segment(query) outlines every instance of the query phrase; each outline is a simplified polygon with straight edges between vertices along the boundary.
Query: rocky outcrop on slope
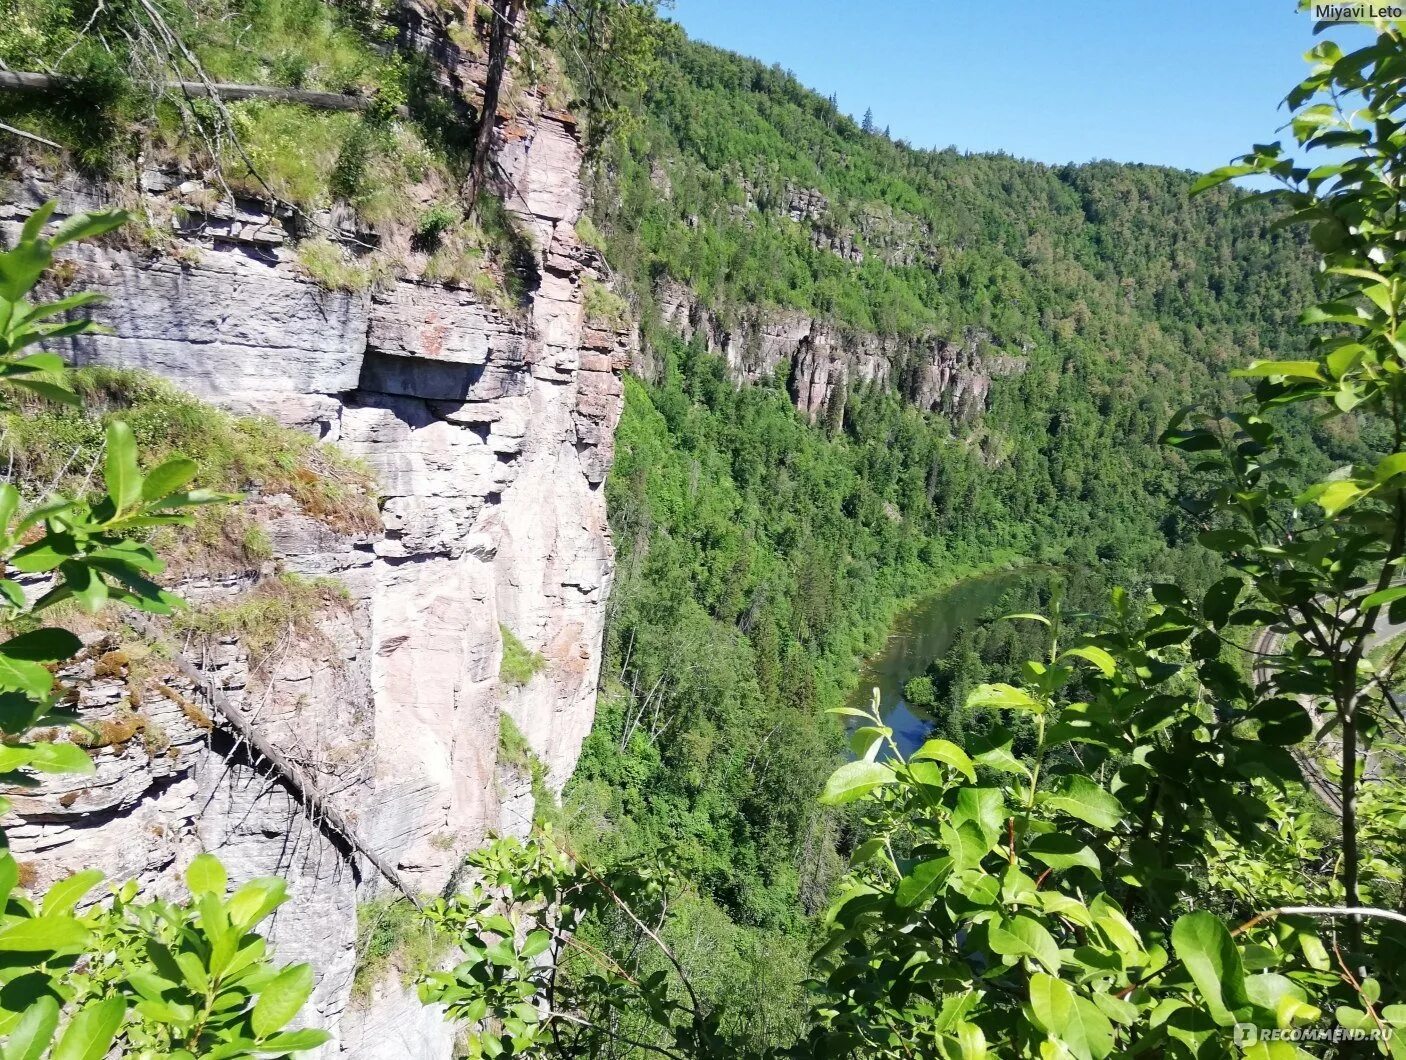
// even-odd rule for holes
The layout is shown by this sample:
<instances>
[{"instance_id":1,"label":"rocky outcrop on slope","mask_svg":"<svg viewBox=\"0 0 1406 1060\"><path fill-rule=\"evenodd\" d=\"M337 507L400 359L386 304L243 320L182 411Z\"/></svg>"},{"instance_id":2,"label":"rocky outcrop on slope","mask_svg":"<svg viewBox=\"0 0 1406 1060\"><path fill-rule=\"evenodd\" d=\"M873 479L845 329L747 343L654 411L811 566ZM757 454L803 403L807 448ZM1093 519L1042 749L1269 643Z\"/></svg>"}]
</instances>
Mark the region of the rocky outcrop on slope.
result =
<instances>
[{"instance_id":1,"label":"rocky outcrop on slope","mask_svg":"<svg viewBox=\"0 0 1406 1060\"><path fill-rule=\"evenodd\" d=\"M740 383L783 377L798 410L815 420L832 401L843 402L844 396L861 384L895 386L918 408L964 420L984 411L993 379L1024 370L1024 358L995 348L984 334L971 328L958 339L899 340L845 330L793 310L766 310L728 327L701 305L686 286L668 281L656 292L661 316L687 339L699 334L709 350L724 357L733 376ZM650 365L637 363L637 369L647 375Z\"/></svg>"},{"instance_id":2,"label":"rocky outcrop on slope","mask_svg":"<svg viewBox=\"0 0 1406 1060\"><path fill-rule=\"evenodd\" d=\"M531 100L503 124L502 173L512 189L507 205L533 239L537 280L523 307L507 311L465 290L403 280L369 293L321 290L294 265L284 216L254 201L220 205L192 224L187 214L165 255L89 246L76 249L66 280L110 299L96 314L111 330L74 346L75 361L146 369L209 401L304 428L360 457L374 470L381 494L381 532L344 534L281 498L263 498L260 517L280 569L336 579L343 589L302 637L255 661L236 639L202 645L201 668L282 751L316 776L329 801L416 889L443 889L464 854L493 830L521 831L532 800L496 770L500 710L509 710L558 790L570 774L592 720L612 556L603 491L630 349L624 335L585 326L581 286L599 261L574 235L581 208L580 149L572 119ZM337 1031L346 1056L449 1057L453 1032L391 985L376 989L366 1010L349 1010L357 902L377 889L375 873L306 812L268 770L210 723L191 686L164 672L136 680L117 660L99 655L69 677L88 717L118 726L140 716L140 730L93 752L100 771L79 788L45 787L18 809L24 820L10 835L38 886L82 864L140 880L154 891L177 888L181 868L202 848L221 855L235 880L273 873L287 877L293 897L271 929L282 960L312 960L320 976L312 1017ZM8 233L35 205L56 196L62 214L106 204L106 188L29 171L4 184L0 221ZM547 660L543 671L509 697L498 684L502 626ZM248 578L198 579L178 589L193 599L224 599L248 588ZM140 181L151 202L180 191L180 175L150 171Z\"/></svg>"}]
</instances>

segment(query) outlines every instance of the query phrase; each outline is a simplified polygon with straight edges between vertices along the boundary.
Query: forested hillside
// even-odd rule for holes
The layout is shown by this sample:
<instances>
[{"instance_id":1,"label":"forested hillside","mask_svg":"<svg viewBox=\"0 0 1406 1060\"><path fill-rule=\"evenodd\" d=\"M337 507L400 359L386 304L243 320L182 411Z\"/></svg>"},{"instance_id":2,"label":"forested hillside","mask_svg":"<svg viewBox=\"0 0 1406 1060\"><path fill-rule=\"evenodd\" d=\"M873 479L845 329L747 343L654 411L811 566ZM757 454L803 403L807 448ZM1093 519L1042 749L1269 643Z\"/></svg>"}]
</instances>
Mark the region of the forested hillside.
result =
<instances>
[{"instance_id":1,"label":"forested hillside","mask_svg":"<svg viewBox=\"0 0 1406 1060\"><path fill-rule=\"evenodd\" d=\"M641 318L654 381L630 384L609 494L620 565L608 632L607 695L568 802L578 828L616 856L668 849L669 859L741 925L793 933L825 897L847 839L812 798L843 743L839 726L820 712L841 702L897 604L975 568L1025 560L1061 566L1076 608L1099 606L1112 582L1136 589L1164 579L1204 588L1218 569L1177 507L1186 490L1186 461L1156 442L1176 408L1191 402L1227 403L1235 391L1228 369L1256 356L1294 356L1306 340L1291 324L1313 288L1309 252L1300 234L1271 227L1269 212L1226 187L1191 200L1192 173L1108 162L1050 167L1005 156L919 150L862 128L784 71L685 39L675 31L661 46L659 66L629 130L607 146L595 169L595 220ZM985 345L1022 360L1024 371L993 380L987 411L961 421L907 407L902 372L891 387L856 387L842 409L811 424L792 410L785 379L739 389L699 335L685 342L659 319L658 293L680 282L723 324L790 310L814 315L853 336L919 340L978 331ZM1355 449L1340 425L1312 439L1306 419L1290 440L1302 454ZM1036 632L992 637L992 662L1025 659ZM945 689L963 693L984 671L979 653Z\"/></svg>"}]
</instances>

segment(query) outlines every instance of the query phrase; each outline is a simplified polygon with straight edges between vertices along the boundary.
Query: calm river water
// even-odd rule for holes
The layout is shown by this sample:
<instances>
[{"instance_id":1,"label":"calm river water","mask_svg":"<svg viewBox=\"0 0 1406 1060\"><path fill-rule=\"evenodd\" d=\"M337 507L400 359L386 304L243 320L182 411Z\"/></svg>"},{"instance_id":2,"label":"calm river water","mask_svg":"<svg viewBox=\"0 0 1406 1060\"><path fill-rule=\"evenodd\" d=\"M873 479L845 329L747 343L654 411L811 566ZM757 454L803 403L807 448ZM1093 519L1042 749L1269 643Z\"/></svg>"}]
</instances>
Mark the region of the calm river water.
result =
<instances>
[{"instance_id":1,"label":"calm river water","mask_svg":"<svg viewBox=\"0 0 1406 1060\"><path fill-rule=\"evenodd\" d=\"M959 632L1000 601L1007 591L1047 569L1037 566L998 571L964 579L922 600L896 618L884 648L864 663L858 685L849 703L867 709L874 686L879 688L882 712L886 723L894 729L895 739L905 755L918 748L927 737L931 721L904 703L901 689L909 679L924 672L929 664L947 653Z\"/></svg>"}]
</instances>

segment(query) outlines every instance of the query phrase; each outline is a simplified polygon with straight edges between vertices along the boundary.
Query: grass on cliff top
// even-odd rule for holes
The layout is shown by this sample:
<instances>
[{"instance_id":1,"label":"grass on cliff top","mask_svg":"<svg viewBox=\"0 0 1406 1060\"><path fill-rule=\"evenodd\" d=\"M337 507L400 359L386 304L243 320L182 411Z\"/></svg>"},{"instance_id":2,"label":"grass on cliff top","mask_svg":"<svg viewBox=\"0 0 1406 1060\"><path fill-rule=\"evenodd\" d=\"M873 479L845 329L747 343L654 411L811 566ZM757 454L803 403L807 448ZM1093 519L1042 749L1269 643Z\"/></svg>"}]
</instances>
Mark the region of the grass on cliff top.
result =
<instances>
[{"instance_id":1,"label":"grass on cliff top","mask_svg":"<svg viewBox=\"0 0 1406 1060\"><path fill-rule=\"evenodd\" d=\"M344 585L332 578L304 578L289 572L273 577L263 578L251 589L232 599L199 604L177 613L171 621L175 630L205 641L212 641L224 637L236 637L247 651L251 669L257 671L281 648L296 643L307 644L323 636L316 624L317 616L332 608L349 606L349 598Z\"/></svg>"},{"instance_id":2,"label":"grass on cliff top","mask_svg":"<svg viewBox=\"0 0 1406 1060\"><path fill-rule=\"evenodd\" d=\"M71 383L85 401L82 409L23 398L0 417L0 458L27 494L40 495L56 490L72 493L97 486L106 419L121 417L132 427L144 465L154 466L177 453L196 462L200 469L196 484L223 492L290 496L306 514L342 532L371 532L379 526L373 475L363 463L298 431L264 418L235 416L183 393L154 375L125 369L90 367L71 372ZM257 552L257 532L252 526L241 529ZM207 510L223 518L239 506L231 505Z\"/></svg>"}]
</instances>

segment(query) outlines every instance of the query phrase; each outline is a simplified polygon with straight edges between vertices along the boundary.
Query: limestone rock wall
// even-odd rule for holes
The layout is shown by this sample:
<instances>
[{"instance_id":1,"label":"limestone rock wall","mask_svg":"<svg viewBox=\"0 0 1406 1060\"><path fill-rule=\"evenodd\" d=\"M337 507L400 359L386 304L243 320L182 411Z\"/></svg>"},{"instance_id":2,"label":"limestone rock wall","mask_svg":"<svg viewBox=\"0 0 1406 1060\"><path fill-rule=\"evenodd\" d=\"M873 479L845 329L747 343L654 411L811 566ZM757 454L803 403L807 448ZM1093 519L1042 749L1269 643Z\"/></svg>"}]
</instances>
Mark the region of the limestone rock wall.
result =
<instances>
[{"instance_id":1,"label":"limestone rock wall","mask_svg":"<svg viewBox=\"0 0 1406 1060\"><path fill-rule=\"evenodd\" d=\"M600 262L574 235L583 204L575 123L538 102L504 123L499 163L511 190L505 200L534 241L538 280L521 308L506 311L463 290L403 280L372 292L324 291L300 273L284 240L284 218L252 201L223 207L177 233L177 252L159 257L108 247L75 247L68 281L109 296L96 314L111 334L84 337L71 350L75 361L144 368L207 400L307 430L366 460L379 484L382 528L369 534L343 534L280 496L256 501L279 570L336 578L344 589L317 614L315 630L254 660L235 639L202 646L200 662L233 703L304 767L360 834L419 890L441 890L466 853L492 831L522 832L532 805L524 778L497 770L499 713L509 709L558 791L569 776L591 724L613 557L603 494L631 345L626 336L586 325L581 282ZM328 1055L448 1058L454 1033L394 981L376 985L369 1005L350 1006L357 904L385 886L205 713L188 681L125 661L99 639L69 680L88 718L118 724L140 715L145 727L94 751L99 773L76 787L59 779L16 805L23 822L10 834L37 887L82 865L141 880L151 891L179 893L183 866L202 849L222 856L234 881L275 872L288 878L293 898L271 925L280 959L313 961L320 978L310 1017L339 1035ZM72 178L26 172L0 184L0 233L8 238L31 208L55 196L62 214L105 204L105 188ZM547 660L542 672L510 695L499 685L503 626ZM254 572L177 586L191 598L233 596L259 575ZM143 173L140 186L153 201L180 185L181 174ZM449 77L470 77L450 54L439 56Z\"/></svg>"},{"instance_id":2,"label":"limestone rock wall","mask_svg":"<svg viewBox=\"0 0 1406 1060\"><path fill-rule=\"evenodd\" d=\"M845 330L792 310L764 310L737 323L726 325L699 303L687 286L667 280L656 293L662 318L688 339L700 333L709 351L724 356L735 381L749 383L783 374L797 409L815 420L832 400L842 401L845 394L863 383L897 387L917 408L967 420L985 409L992 379L1024 370L1024 357L995 348L986 336L971 328L958 339L898 340ZM648 376L651 366L636 358L636 370Z\"/></svg>"}]
</instances>

